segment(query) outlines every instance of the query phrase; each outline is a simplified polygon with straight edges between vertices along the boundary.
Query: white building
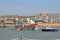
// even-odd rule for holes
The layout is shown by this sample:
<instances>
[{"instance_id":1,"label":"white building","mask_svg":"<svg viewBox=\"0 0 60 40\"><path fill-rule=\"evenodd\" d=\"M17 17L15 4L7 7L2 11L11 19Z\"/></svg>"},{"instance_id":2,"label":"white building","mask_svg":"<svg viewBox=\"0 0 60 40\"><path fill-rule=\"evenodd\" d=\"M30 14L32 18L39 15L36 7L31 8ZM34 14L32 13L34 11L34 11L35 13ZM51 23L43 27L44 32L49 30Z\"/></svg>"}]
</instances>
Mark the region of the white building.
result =
<instances>
[{"instance_id":1,"label":"white building","mask_svg":"<svg viewBox=\"0 0 60 40\"><path fill-rule=\"evenodd\" d=\"M60 20L60 14L54 13L56 14L49 14L49 20L47 21L52 22L59 22Z\"/></svg>"},{"instance_id":2,"label":"white building","mask_svg":"<svg viewBox=\"0 0 60 40\"><path fill-rule=\"evenodd\" d=\"M38 19L42 20L46 22L60 22L60 14L58 13L41 13L37 15Z\"/></svg>"},{"instance_id":3,"label":"white building","mask_svg":"<svg viewBox=\"0 0 60 40\"><path fill-rule=\"evenodd\" d=\"M42 20L43 21L48 22L48 14L46 13L41 13L37 15L38 19Z\"/></svg>"}]
</instances>

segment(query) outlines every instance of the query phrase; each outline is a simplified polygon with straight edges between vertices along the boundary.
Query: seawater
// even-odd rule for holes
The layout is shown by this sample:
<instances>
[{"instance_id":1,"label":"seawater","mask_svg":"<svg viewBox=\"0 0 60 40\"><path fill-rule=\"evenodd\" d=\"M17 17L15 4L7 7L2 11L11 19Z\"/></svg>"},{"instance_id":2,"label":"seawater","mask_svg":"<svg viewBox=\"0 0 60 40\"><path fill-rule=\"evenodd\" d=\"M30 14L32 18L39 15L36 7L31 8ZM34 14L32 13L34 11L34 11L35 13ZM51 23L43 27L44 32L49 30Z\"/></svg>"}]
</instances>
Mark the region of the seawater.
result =
<instances>
[{"instance_id":1,"label":"seawater","mask_svg":"<svg viewBox=\"0 0 60 40\"><path fill-rule=\"evenodd\" d=\"M60 40L60 27L56 27L54 28L58 28L59 31L57 32L42 32L41 29L43 27L38 28L40 29L36 31L33 31L23 30L19 31L14 29L14 27L9 27L5 28L0 28L0 40L10 40L18 38L22 36L24 37L22 38L27 38L33 40Z\"/></svg>"}]
</instances>

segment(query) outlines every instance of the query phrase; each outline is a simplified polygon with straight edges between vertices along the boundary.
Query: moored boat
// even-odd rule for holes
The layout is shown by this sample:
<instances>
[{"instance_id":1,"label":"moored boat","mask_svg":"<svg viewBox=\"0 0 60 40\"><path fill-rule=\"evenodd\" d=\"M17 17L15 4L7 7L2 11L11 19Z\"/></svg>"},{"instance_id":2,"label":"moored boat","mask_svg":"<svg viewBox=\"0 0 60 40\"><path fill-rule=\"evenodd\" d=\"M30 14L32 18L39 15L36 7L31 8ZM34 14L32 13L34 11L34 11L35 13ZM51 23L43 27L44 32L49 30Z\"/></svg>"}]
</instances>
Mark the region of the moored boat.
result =
<instances>
[{"instance_id":1,"label":"moored boat","mask_svg":"<svg viewBox=\"0 0 60 40\"><path fill-rule=\"evenodd\" d=\"M42 32L58 32L58 30L59 29L55 28L46 27L42 29Z\"/></svg>"},{"instance_id":2,"label":"moored boat","mask_svg":"<svg viewBox=\"0 0 60 40\"><path fill-rule=\"evenodd\" d=\"M7 26L3 25L0 25L0 28L5 28Z\"/></svg>"}]
</instances>

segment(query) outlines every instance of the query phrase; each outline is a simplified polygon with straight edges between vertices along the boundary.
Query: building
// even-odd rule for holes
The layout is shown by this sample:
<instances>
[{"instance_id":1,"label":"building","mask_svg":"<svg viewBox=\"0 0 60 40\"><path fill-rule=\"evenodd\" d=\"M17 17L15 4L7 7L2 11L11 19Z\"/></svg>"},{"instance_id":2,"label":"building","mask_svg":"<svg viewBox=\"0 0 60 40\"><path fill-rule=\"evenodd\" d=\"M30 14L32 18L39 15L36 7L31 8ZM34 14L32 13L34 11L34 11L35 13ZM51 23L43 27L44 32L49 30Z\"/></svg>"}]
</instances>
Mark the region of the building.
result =
<instances>
[{"instance_id":1,"label":"building","mask_svg":"<svg viewBox=\"0 0 60 40\"><path fill-rule=\"evenodd\" d=\"M49 18L48 22L60 22L60 14L58 13L51 13L53 14L49 14Z\"/></svg>"},{"instance_id":2,"label":"building","mask_svg":"<svg viewBox=\"0 0 60 40\"><path fill-rule=\"evenodd\" d=\"M60 23L60 14L58 13L39 13L36 17L41 20L45 21L46 22L50 22L48 23L55 22L53 23L58 22Z\"/></svg>"},{"instance_id":3,"label":"building","mask_svg":"<svg viewBox=\"0 0 60 40\"><path fill-rule=\"evenodd\" d=\"M36 17L41 20L47 22L48 22L48 13L39 13Z\"/></svg>"},{"instance_id":4,"label":"building","mask_svg":"<svg viewBox=\"0 0 60 40\"><path fill-rule=\"evenodd\" d=\"M0 24L4 23L6 26L15 26L15 22L16 22L21 19L33 18L36 16L25 16L13 15L3 15L5 16L1 16L0 19Z\"/></svg>"},{"instance_id":5,"label":"building","mask_svg":"<svg viewBox=\"0 0 60 40\"><path fill-rule=\"evenodd\" d=\"M60 14L58 13L40 13L34 16L26 16L14 15L5 15L0 17L0 24L5 23L3 24L9 25L7 24L11 25L9 24L13 25L11 24L15 25L15 21L16 22L21 19L25 20L24 19L26 20L28 18L33 19L37 19L42 21L45 22L51 23L52 21L52 23L59 22L60 24Z\"/></svg>"}]
</instances>

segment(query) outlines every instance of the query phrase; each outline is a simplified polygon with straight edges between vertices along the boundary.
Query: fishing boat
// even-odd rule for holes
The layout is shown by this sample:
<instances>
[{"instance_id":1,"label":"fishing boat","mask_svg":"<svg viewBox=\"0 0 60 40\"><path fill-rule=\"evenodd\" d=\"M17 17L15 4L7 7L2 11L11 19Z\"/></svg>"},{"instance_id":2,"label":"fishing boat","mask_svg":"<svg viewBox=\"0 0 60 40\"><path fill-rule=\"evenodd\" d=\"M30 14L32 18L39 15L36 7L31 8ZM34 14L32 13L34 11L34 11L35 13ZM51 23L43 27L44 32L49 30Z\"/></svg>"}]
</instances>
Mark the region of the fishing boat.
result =
<instances>
[{"instance_id":1,"label":"fishing boat","mask_svg":"<svg viewBox=\"0 0 60 40\"><path fill-rule=\"evenodd\" d=\"M45 27L46 28L42 28L42 32L58 32L58 29L57 28Z\"/></svg>"}]
</instances>

